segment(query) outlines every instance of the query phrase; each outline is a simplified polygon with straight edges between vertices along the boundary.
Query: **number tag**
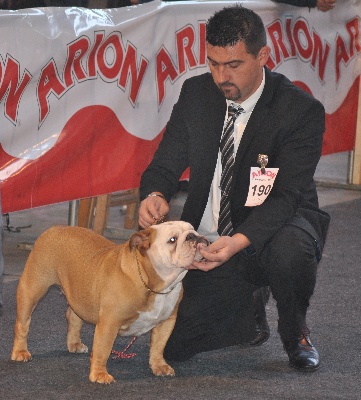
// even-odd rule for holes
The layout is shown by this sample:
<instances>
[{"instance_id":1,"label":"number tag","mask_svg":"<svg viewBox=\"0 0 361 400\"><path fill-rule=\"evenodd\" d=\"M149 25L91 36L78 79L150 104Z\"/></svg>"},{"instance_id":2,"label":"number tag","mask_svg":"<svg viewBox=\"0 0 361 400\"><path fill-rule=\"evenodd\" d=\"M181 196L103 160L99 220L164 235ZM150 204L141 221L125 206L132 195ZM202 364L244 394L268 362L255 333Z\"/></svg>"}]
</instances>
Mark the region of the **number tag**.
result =
<instances>
[{"instance_id":1,"label":"number tag","mask_svg":"<svg viewBox=\"0 0 361 400\"><path fill-rule=\"evenodd\" d=\"M261 205L266 199L271 191L275 181L279 168L266 168L264 175L259 167L251 167L250 178L250 183L248 195L247 200L244 206L251 207Z\"/></svg>"}]
</instances>

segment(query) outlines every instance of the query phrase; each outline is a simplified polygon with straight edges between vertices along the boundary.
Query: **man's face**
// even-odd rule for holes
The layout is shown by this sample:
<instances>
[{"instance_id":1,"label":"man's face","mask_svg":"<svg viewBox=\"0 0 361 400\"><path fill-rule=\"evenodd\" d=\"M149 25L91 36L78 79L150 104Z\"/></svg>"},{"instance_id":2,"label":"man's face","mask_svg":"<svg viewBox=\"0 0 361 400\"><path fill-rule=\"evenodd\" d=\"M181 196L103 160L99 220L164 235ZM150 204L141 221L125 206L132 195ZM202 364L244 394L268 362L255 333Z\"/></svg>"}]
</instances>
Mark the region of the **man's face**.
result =
<instances>
[{"instance_id":1,"label":"man's face","mask_svg":"<svg viewBox=\"0 0 361 400\"><path fill-rule=\"evenodd\" d=\"M244 101L254 93L258 88L262 81L263 73L263 68L267 61L269 56L269 50L268 46L264 46L259 52L257 57L247 52L245 44L240 41L233 46L221 47L217 46L213 46L207 43L207 57L211 73L216 84L227 99L240 103Z\"/></svg>"}]
</instances>

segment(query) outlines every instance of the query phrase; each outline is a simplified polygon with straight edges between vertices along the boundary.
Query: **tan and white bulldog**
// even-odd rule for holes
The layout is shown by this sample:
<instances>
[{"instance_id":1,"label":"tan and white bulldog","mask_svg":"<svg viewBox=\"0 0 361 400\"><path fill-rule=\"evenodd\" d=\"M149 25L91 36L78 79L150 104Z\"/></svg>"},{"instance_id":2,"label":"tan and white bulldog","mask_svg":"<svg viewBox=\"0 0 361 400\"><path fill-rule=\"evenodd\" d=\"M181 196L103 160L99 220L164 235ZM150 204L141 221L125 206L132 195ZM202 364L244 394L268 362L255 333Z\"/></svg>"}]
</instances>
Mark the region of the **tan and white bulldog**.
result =
<instances>
[{"instance_id":1,"label":"tan and white bulldog","mask_svg":"<svg viewBox=\"0 0 361 400\"><path fill-rule=\"evenodd\" d=\"M15 336L11 359L15 361L27 361L31 359L27 344L31 314L39 301L52 285L59 285L62 289L69 305L66 315L68 325L67 346L70 353L87 353L89 348L81 342L80 333L83 320L96 325L91 355L90 382L111 383L115 379L107 372L106 364L117 336L138 336L152 329L149 362L154 374L159 376L174 375L174 371L163 358L164 347L174 327L178 305L182 296L182 280L187 272L186 268L191 264L194 259L201 258L196 248L207 244L206 239L198 235L190 224L181 221L165 222L133 234L128 242L118 245L87 229L78 227L56 226L44 232L36 241L27 261L17 289L17 314L15 326Z\"/></svg>"}]
</instances>

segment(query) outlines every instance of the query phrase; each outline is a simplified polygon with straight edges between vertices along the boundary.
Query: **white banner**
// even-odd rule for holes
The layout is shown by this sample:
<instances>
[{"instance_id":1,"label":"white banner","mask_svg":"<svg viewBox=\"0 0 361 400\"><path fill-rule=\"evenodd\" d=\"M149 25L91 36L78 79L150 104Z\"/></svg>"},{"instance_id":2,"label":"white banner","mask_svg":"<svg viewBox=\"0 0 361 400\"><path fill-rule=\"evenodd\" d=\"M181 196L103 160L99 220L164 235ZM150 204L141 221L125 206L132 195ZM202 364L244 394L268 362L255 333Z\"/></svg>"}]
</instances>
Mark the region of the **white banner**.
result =
<instances>
[{"instance_id":1,"label":"white banner","mask_svg":"<svg viewBox=\"0 0 361 400\"><path fill-rule=\"evenodd\" d=\"M233 2L180 2L168 3L155 0L138 6L106 10L94 10L78 8L44 8L13 11L0 11L0 106L3 111L0 118L0 175L4 212L137 187L141 174L155 150L185 78L208 71L205 49L205 21L217 10ZM301 8L278 4L266 0L243 1L242 4L260 14L266 26L271 53L268 65L272 70L282 73L310 92L324 104L327 112L327 129L324 145L324 154L353 149L354 144L360 65L360 0L338 0L335 10L323 13L315 9Z\"/></svg>"}]
</instances>

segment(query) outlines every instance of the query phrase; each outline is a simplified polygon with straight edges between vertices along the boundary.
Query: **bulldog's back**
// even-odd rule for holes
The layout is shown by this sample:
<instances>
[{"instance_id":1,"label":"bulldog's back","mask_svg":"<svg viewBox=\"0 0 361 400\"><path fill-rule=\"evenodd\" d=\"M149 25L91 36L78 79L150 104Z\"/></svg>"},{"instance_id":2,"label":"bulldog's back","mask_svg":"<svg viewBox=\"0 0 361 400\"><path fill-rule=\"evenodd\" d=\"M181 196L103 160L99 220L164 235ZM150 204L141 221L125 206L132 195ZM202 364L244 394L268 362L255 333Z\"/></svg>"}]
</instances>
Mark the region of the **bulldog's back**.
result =
<instances>
[{"instance_id":1,"label":"bulldog's back","mask_svg":"<svg viewBox=\"0 0 361 400\"><path fill-rule=\"evenodd\" d=\"M98 269L103 259L113 252L118 252L123 250L123 246L116 245L116 244L86 228L65 226L54 226L43 233L35 242L34 247L29 256L27 263L35 263L37 268L48 270L55 269L61 272L65 272L71 269L73 274L82 274L87 271L87 275L95 273Z\"/></svg>"},{"instance_id":2,"label":"bulldog's back","mask_svg":"<svg viewBox=\"0 0 361 400\"><path fill-rule=\"evenodd\" d=\"M108 279L112 279L113 269L119 274L123 273L119 267L121 258L125 256L129 249L126 245L118 245L86 228L65 226L54 226L43 233L36 241L25 266L23 274L26 281L45 280L49 286L55 284L61 286L70 304L75 297L77 303L88 303L89 307L94 307L98 297L96 293L102 290L101 285L104 276L108 276Z\"/></svg>"}]
</instances>

